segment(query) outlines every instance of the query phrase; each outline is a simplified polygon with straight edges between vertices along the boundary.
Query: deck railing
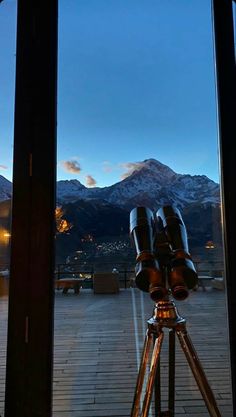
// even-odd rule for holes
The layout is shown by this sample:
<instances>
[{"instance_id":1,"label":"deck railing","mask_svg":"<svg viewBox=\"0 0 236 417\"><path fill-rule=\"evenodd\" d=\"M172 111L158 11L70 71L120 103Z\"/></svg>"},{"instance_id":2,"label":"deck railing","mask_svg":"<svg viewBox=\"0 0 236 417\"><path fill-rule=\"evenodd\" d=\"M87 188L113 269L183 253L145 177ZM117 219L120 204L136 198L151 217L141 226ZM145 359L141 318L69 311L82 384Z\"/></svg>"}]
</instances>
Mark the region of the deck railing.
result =
<instances>
[{"instance_id":1,"label":"deck railing","mask_svg":"<svg viewBox=\"0 0 236 417\"><path fill-rule=\"evenodd\" d=\"M55 278L60 279L68 277L79 278L87 278L88 282L91 278L91 283L95 272L117 272L121 287L126 288L130 286L130 282L135 275L134 266L129 263L122 263L114 265L114 263L104 262L106 263L96 264L57 264L55 271ZM215 278L224 276L224 269L222 261L207 261L205 262L196 262L194 263L199 276L203 276Z\"/></svg>"},{"instance_id":2,"label":"deck railing","mask_svg":"<svg viewBox=\"0 0 236 417\"><path fill-rule=\"evenodd\" d=\"M85 278L84 286L92 289L93 283L93 277L95 272L112 272L117 273L121 288L126 288L131 286L135 276L134 268L134 264L128 263L119 263L115 264L110 262L105 262L101 263L95 263L91 264L87 263L67 264L65 263L57 264L55 270L55 279L69 278ZM194 262L199 277L224 278L224 267L222 261L207 261L203 262ZM8 279L10 274L6 274L9 269L9 265L5 263L4 267L3 264L0 269L0 278L5 280Z\"/></svg>"}]
</instances>

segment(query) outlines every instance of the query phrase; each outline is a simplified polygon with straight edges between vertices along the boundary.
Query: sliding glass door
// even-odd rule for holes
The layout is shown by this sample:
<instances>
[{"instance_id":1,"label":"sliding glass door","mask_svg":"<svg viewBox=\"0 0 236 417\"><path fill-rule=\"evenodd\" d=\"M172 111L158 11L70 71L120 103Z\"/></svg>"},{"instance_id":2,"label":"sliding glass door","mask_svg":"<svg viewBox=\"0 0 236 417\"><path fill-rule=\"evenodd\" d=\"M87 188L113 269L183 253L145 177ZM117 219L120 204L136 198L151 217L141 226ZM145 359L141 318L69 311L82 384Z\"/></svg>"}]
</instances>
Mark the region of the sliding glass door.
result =
<instances>
[{"instance_id":1,"label":"sliding glass door","mask_svg":"<svg viewBox=\"0 0 236 417\"><path fill-rule=\"evenodd\" d=\"M231 377L235 375L233 319L234 271L234 226L232 222L236 207L233 190L234 162L231 133L235 130L233 111L235 80L229 78L236 59L226 46L232 36L223 22L230 21L230 5L214 0L214 28L218 42L213 47L211 3L203 0L194 5L183 0L169 4L151 1L144 5L141 1L59 1L58 112L57 182L55 204L57 1L52 0L46 8L23 0L18 2L18 26L15 111L14 176L13 211L11 207L11 149L7 140L1 145L0 224L0 288L1 334L0 415L4 413L5 372L6 376L5 417L59 416L106 417L134 416L140 399L149 408L149 397L145 396L146 375L143 381L144 389L140 396L136 386L147 327L158 341L164 336L157 373L150 402L149 416L175 408L176 415L188 417L195 414L233 417ZM2 138L12 138L13 126L14 56L16 11L14 2L2 1L0 5L1 40L5 58L0 73L3 121L0 130ZM179 331L184 322L172 315L174 304L181 317L185 318L189 339L182 333L176 343L175 363L173 332L168 340L169 329ZM194 373L193 361L205 374ZM188 279L195 276L193 264L198 275L198 281ZM6 367L6 347L8 314L8 339ZM10 281L10 291L8 311L8 285ZM53 297L55 302L53 330ZM11 254L11 267L7 266ZM130 228L130 212L133 220Z\"/></svg>"},{"instance_id":2,"label":"sliding glass door","mask_svg":"<svg viewBox=\"0 0 236 417\"><path fill-rule=\"evenodd\" d=\"M223 249L216 98L212 28L211 1L194 4L185 1L168 3L122 1L118 2L61 2L59 17L59 70L57 212L54 359L54 381L53 404L54 416L130 416L136 381L148 319L152 316L153 304L147 286L134 279L137 249L129 232L130 211L139 206L149 207L155 218L157 211L168 205L180 209L188 234L188 248L199 277L197 286L192 285L185 300L174 299L180 314L187 319L187 326L222 416L232 416L232 400L225 273ZM208 412L181 346L177 345L176 364L175 405L177 414L183 416L197 413L207 416ZM168 410L168 342L165 336L161 357L161 410ZM182 248L170 241L168 237L166 242L169 258ZM156 260L162 265L162 253L157 239L153 243ZM164 276L162 283L175 294L172 281ZM155 404L153 400L150 413L154 413Z\"/></svg>"}]
</instances>

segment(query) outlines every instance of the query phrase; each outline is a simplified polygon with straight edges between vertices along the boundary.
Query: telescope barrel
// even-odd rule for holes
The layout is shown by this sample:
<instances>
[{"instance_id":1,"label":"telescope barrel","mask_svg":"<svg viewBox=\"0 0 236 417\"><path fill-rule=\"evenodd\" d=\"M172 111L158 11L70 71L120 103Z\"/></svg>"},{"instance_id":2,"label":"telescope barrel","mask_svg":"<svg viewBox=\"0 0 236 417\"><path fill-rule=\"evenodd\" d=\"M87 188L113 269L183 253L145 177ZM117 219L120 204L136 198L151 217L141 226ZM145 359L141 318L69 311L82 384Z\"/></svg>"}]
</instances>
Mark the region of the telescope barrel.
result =
<instances>
[{"instance_id":1,"label":"telescope barrel","mask_svg":"<svg viewBox=\"0 0 236 417\"><path fill-rule=\"evenodd\" d=\"M144 252L154 253L154 238L155 234L154 225L154 217L152 212L149 208L143 207L136 207L131 211L130 216L130 232L133 238L137 255L138 256Z\"/></svg>"},{"instance_id":2,"label":"telescope barrel","mask_svg":"<svg viewBox=\"0 0 236 417\"><path fill-rule=\"evenodd\" d=\"M156 215L158 224L164 231L167 239L172 249L173 256L170 262L168 277L170 287L175 298L180 299L185 299L188 295L188 289L192 289L197 285L198 279L196 271L189 252L187 234L186 228L179 210L172 206L164 206L158 210Z\"/></svg>"},{"instance_id":3,"label":"telescope barrel","mask_svg":"<svg viewBox=\"0 0 236 417\"><path fill-rule=\"evenodd\" d=\"M186 228L179 210L172 206L164 206L157 211L157 218L160 218L163 229L165 230L166 236L171 245L173 250L179 249L183 249L184 251L188 252L188 245Z\"/></svg>"},{"instance_id":4,"label":"telescope barrel","mask_svg":"<svg viewBox=\"0 0 236 417\"><path fill-rule=\"evenodd\" d=\"M137 255L136 260L135 272L136 278L136 284L138 288L145 292L149 292L151 297L154 301L158 301L164 298L167 292L164 279L163 278L163 274L159 266L158 260L156 259L154 246L155 236L155 225L154 216L151 210L145 207L135 207L130 214L130 233L133 239Z\"/></svg>"}]
</instances>

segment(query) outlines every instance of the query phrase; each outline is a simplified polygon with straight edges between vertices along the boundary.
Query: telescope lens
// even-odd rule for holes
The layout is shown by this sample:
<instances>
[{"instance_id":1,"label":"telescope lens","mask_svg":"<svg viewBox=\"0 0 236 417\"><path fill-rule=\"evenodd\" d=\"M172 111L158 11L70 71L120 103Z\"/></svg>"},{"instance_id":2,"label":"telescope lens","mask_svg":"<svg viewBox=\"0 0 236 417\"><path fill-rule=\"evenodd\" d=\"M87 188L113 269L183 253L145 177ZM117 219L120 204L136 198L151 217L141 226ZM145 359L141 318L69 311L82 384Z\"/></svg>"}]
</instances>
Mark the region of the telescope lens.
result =
<instances>
[{"instance_id":1,"label":"telescope lens","mask_svg":"<svg viewBox=\"0 0 236 417\"><path fill-rule=\"evenodd\" d=\"M137 207L132 210L130 214L130 233L133 239L137 255L136 260L135 272L136 278L136 284L139 289L146 292L149 292L152 299L156 301L163 299L167 292L163 278L163 275L159 268L159 264L155 256L154 246L155 230L154 216L151 210L145 207Z\"/></svg>"}]
</instances>

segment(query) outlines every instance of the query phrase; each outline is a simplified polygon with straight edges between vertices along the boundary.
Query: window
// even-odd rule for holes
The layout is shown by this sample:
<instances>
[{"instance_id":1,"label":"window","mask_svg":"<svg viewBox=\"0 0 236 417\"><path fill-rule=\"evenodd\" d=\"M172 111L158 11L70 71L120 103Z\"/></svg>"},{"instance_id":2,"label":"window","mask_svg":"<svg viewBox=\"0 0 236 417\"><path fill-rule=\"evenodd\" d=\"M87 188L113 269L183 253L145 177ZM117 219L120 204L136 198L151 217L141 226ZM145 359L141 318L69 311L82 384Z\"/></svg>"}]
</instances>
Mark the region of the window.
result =
<instances>
[{"instance_id":1,"label":"window","mask_svg":"<svg viewBox=\"0 0 236 417\"><path fill-rule=\"evenodd\" d=\"M8 320L8 298L10 271L10 252L11 230L11 207L12 185L12 159L13 137L14 100L15 78L15 48L16 26L16 6L15 2L4 1L0 6L0 40L1 58L0 81L1 88L0 99L1 127L0 125L1 148L0 157L0 313L1 317L0 332L1 345L0 350L1 365L0 370L0 388L1 392L0 409L0 415L3 415L4 403L4 399L6 360L7 324Z\"/></svg>"},{"instance_id":2,"label":"window","mask_svg":"<svg viewBox=\"0 0 236 417\"><path fill-rule=\"evenodd\" d=\"M223 416L232 414L229 350L221 219L215 88L210 1L193 4L176 1L169 4L133 2L69 2L60 1L59 26L59 93L58 126L57 241L55 310L54 369L54 414L66 415L76 410L77 415L86 416L130 415L138 368L140 361L147 320L152 314L153 303L148 294L137 288L134 276L135 254L129 235L129 214L132 208L141 205L149 207L154 212L170 202L178 205L187 228L189 248L199 276L199 288L191 290L187 300L176 302L180 314L187 318L187 327ZM192 407L207 416L208 413L182 352L178 346L176 362L176 406L180 415L191 414ZM161 369L166 388L167 342L165 337ZM164 410L167 406L165 387L162 394Z\"/></svg>"}]
</instances>

